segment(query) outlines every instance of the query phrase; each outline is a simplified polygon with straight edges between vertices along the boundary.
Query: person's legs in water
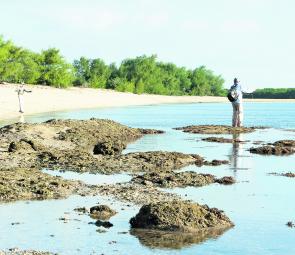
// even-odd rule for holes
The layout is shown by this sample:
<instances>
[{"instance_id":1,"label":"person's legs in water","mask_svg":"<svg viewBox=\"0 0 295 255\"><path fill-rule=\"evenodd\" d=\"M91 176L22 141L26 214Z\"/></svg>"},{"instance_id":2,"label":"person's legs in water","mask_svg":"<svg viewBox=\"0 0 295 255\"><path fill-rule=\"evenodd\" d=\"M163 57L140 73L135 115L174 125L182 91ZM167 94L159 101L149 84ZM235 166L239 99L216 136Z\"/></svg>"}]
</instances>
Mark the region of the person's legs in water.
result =
<instances>
[{"instance_id":1,"label":"person's legs in water","mask_svg":"<svg viewBox=\"0 0 295 255\"><path fill-rule=\"evenodd\" d=\"M237 105L239 104L233 103L232 104L233 110L232 123L232 127L237 127L238 115L238 110Z\"/></svg>"},{"instance_id":2,"label":"person's legs in water","mask_svg":"<svg viewBox=\"0 0 295 255\"><path fill-rule=\"evenodd\" d=\"M237 104L237 127L242 127L243 125L243 108L242 104Z\"/></svg>"}]
</instances>

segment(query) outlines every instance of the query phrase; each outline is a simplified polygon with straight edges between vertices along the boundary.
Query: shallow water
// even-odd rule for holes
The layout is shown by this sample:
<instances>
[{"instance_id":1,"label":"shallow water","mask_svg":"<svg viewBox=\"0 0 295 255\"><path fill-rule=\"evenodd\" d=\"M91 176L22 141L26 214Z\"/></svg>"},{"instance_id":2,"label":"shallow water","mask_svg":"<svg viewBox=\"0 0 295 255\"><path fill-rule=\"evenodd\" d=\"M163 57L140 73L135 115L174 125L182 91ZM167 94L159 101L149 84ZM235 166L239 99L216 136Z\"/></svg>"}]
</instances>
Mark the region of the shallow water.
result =
<instances>
[{"instance_id":1,"label":"shallow water","mask_svg":"<svg viewBox=\"0 0 295 255\"><path fill-rule=\"evenodd\" d=\"M166 134L156 135L148 135L128 146L124 153L136 151L165 150L199 154L209 160L216 159L230 159L230 165L197 167L189 166L180 171L189 170L205 173L211 173L217 176L232 175L239 181L231 186L214 184L199 188L177 188L169 191L174 192L194 201L224 210L236 226L215 238L204 240L200 244L197 240L187 238L188 243L183 242L183 248L164 248L153 239L145 240L130 234L128 221L139 209L99 197L81 197L73 196L68 199L60 200L8 203L0 206L0 249L15 247L45 250L67 254L213 254L237 254L241 255L256 254L295 254L295 229L287 228L286 221L295 221L295 205L292 200L295 189L295 179L268 175L271 172L280 172L295 171L295 156L263 156L249 153L248 149L257 141L271 142L282 139L295 139L295 133L284 129L295 129L295 103L247 103L245 107L245 125L271 126L271 129L260 129L253 133L240 135L239 139L248 142L236 145L204 142L199 139L212 135L187 134L171 128L193 124L229 124L231 116L231 104L195 104L147 106L67 112L32 116L26 121L42 121L52 118L68 118L87 119L92 117L113 119L127 125L135 127L155 128L166 130ZM79 215L72 210L79 205L89 207L99 202L108 204L120 212L110 220L115 225L104 233L96 232L97 227L88 224L91 220L87 215ZM65 178L73 178L91 182L92 184L106 182L128 181L129 175L117 176L113 178L71 173L63 173ZM67 224L57 219L64 216L64 212L71 212L67 217L82 221L70 220ZM12 221L23 223L18 225L11 225ZM219 135L223 137L232 137L229 135ZM117 232L129 232L121 235Z\"/></svg>"}]
</instances>

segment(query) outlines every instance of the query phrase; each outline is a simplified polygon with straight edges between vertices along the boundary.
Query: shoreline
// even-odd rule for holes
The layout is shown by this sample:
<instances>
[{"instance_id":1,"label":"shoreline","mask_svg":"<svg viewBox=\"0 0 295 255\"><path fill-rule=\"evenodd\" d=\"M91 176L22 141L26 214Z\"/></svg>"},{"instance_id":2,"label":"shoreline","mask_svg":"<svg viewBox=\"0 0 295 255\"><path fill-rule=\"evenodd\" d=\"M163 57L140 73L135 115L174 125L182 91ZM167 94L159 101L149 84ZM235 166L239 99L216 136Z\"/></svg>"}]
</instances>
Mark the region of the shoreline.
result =
<instances>
[{"instance_id":1,"label":"shoreline","mask_svg":"<svg viewBox=\"0 0 295 255\"><path fill-rule=\"evenodd\" d=\"M25 85L24 88L32 90L32 93L26 93L24 96L25 104L24 102L25 115L31 115L44 113L90 109L133 106L165 104L198 103L224 103L228 102L227 97L201 96L168 96L162 95L140 94L142 95L124 92L118 92L113 90L103 89L84 88L74 87L63 89L39 85ZM15 91L18 85L16 84L0 84L0 121L17 118L20 116L19 109L18 98ZM267 102L271 103L276 102L286 102L295 103L295 99L244 99L245 102Z\"/></svg>"}]
</instances>

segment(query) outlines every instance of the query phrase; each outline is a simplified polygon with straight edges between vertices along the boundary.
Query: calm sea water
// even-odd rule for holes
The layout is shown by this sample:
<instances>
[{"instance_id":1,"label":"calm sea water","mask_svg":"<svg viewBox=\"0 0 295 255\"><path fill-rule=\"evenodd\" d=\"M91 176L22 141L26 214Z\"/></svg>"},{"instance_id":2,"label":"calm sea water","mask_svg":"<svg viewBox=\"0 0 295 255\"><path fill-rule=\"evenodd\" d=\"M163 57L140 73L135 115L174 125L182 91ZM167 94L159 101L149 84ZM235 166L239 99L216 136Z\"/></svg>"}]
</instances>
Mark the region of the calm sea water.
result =
<instances>
[{"instance_id":1,"label":"calm sea water","mask_svg":"<svg viewBox=\"0 0 295 255\"><path fill-rule=\"evenodd\" d=\"M57 252L61 254L179 254L237 254L242 255L257 254L295 254L295 230L286 226L287 221L295 221L295 205L293 201L295 190L295 179L268 175L271 172L280 172L295 171L295 156L265 156L250 154L248 150L256 140L270 142L282 139L295 139L295 132L288 129L295 129L295 103L245 103L245 126L267 126L271 128L258 130L254 133L241 135L240 139L247 140L247 143L237 145L208 143L200 140L209 135L186 134L171 128L194 124L231 124L231 104L199 104L162 105L75 111L77 112L51 113L27 117L26 121L33 122L43 121L52 118L64 118L87 119L92 117L113 119L129 126L164 129L167 133L159 135L148 135L128 146L125 153L133 151L165 150L199 154L208 159L228 159L232 164L215 167L201 167L189 166L180 171L191 170L204 173L209 173L219 176L230 175L235 177L238 182L230 186L214 185L198 188L178 188L169 190L194 201L224 210L236 226L217 237L201 241L195 238L188 239L184 244L180 237L174 239L174 244L179 244L177 249L169 247L159 237L155 239L129 233L129 219L136 214L138 208L101 197L80 197L74 196L64 200L37 201L9 203L0 205L0 249L15 247ZM120 212L110 220L115 225L105 233L96 232L96 226L87 223L92 221L87 215L79 215L72 210L78 206L92 207L98 202L108 204ZM84 174L56 173L68 178L80 179L90 183L108 183L129 180L127 174L117 175L112 178ZM69 218L68 224L58 220L62 216ZM15 226L10 223L20 222ZM231 135L221 135L226 138Z\"/></svg>"}]
</instances>

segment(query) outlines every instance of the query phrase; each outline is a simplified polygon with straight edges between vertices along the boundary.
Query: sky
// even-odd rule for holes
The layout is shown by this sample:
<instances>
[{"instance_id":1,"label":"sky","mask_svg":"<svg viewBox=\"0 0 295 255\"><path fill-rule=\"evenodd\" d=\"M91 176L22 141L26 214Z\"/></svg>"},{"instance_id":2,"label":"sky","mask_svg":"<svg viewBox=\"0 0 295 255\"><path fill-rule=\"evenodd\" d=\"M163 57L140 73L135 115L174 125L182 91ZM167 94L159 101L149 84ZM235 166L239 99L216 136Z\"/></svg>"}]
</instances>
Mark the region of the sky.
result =
<instances>
[{"instance_id":1,"label":"sky","mask_svg":"<svg viewBox=\"0 0 295 255\"><path fill-rule=\"evenodd\" d=\"M138 56L156 54L160 61L171 62L190 69L203 65L221 75L226 80L225 87L230 86L234 77L238 77L242 84L249 90L266 87L286 87L295 88L295 14L295 0L289 0L41 0L0 0L0 34L18 45L37 51L51 47L59 48L61 53L69 62L84 56L90 58L101 58L108 64L114 62L118 64L124 59Z\"/></svg>"}]
</instances>

